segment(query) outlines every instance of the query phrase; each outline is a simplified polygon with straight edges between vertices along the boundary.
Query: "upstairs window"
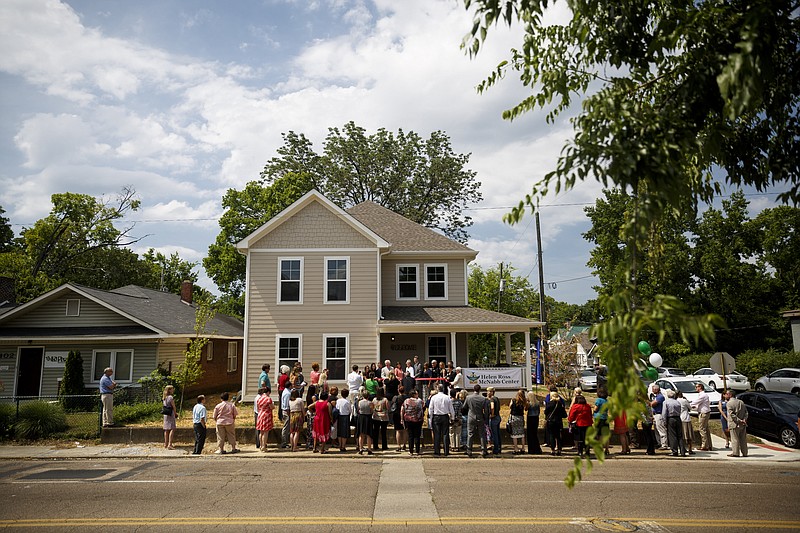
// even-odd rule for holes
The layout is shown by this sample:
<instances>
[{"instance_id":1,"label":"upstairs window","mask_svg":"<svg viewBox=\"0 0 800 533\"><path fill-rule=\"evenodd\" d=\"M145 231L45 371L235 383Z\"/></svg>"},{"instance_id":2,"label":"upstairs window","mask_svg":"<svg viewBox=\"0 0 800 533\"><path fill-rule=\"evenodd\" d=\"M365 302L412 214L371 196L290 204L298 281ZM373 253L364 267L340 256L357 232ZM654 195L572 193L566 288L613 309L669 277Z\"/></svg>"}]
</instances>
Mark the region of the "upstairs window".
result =
<instances>
[{"instance_id":1,"label":"upstairs window","mask_svg":"<svg viewBox=\"0 0 800 533\"><path fill-rule=\"evenodd\" d=\"M415 300L419 299L418 280L418 265L397 265L397 300Z\"/></svg>"},{"instance_id":2,"label":"upstairs window","mask_svg":"<svg viewBox=\"0 0 800 533\"><path fill-rule=\"evenodd\" d=\"M345 257L339 258L325 258L326 267L325 280L325 292L324 301L327 303L349 303L349 258Z\"/></svg>"},{"instance_id":3,"label":"upstairs window","mask_svg":"<svg viewBox=\"0 0 800 533\"><path fill-rule=\"evenodd\" d=\"M302 288L303 258L281 258L279 261L279 274L278 303L302 303Z\"/></svg>"},{"instance_id":4,"label":"upstairs window","mask_svg":"<svg viewBox=\"0 0 800 533\"><path fill-rule=\"evenodd\" d=\"M447 265L442 264L436 265L425 265L426 280L425 289L425 298L429 300L443 300L447 299Z\"/></svg>"}]
</instances>

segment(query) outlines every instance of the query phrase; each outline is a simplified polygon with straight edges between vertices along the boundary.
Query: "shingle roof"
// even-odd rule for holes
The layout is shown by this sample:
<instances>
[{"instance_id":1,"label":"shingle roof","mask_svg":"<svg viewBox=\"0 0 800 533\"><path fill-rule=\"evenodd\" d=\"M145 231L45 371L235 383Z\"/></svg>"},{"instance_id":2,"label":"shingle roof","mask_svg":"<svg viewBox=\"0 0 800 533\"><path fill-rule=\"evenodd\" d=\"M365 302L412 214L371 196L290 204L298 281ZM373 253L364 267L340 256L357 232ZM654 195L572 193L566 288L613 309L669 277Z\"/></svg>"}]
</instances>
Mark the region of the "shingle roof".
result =
<instances>
[{"instance_id":1,"label":"shingle roof","mask_svg":"<svg viewBox=\"0 0 800 533\"><path fill-rule=\"evenodd\" d=\"M401 328L405 326L421 327L425 326L442 327L444 332L454 329L473 332L486 331L523 331L528 328L541 326L541 323L530 319L469 306L431 306L427 307L407 306L382 307L382 317L378 325L383 331L389 330L393 327Z\"/></svg>"},{"instance_id":2,"label":"shingle roof","mask_svg":"<svg viewBox=\"0 0 800 533\"><path fill-rule=\"evenodd\" d=\"M106 291L83 286L74 285L80 290L116 309L168 334L194 336L196 306L183 303L179 295L154 290L134 285L129 285L110 291ZM224 337L243 337L243 322L229 316L217 313L206 327L206 334Z\"/></svg>"},{"instance_id":3,"label":"shingle roof","mask_svg":"<svg viewBox=\"0 0 800 533\"><path fill-rule=\"evenodd\" d=\"M391 244L391 251L425 252L434 251L462 252L466 255L475 256L477 252L462 244L408 219L372 201L366 201L345 210L354 218Z\"/></svg>"}]
</instances>

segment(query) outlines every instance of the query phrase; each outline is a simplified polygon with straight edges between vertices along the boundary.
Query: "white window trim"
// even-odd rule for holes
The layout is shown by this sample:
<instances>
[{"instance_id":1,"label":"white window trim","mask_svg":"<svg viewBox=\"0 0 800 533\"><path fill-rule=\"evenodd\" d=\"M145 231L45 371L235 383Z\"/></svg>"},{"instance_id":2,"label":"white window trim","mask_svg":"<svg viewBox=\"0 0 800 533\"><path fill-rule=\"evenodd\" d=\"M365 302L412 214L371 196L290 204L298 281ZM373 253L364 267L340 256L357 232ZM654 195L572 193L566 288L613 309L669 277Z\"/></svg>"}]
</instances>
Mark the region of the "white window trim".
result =
<instances>
[{"instance_id":1,"label":"white window trim","mask_svg":"<svg viewBox=\"0 0 800 533\"><path fill-rule=\"evenodd\" d=\"M238 345L236 341L228 341L227 346L227 373L235 373L238 369ZM233 346L233 355L230 351ZM233 362L233 365L230 363Z\"/></svg>"},{"instance_id":2,"label":"white window trim","mask_svg":"<svg viewBox=\"0 0 800 533\"><path fill-rule=\"evenodd\" d=\"M303 301L304 285L304 257L279 257L277 265L277 288L276 301L277 305L302 305ZM281 294L282 284L281 275L281 267L283 261L299 261L300 262L299 301L281 301Z\"/></svg>"},{"instance_id":3,"label":"white window trim","mask_svg":"<svg viewBox=\"0 0 800 533\"><path fill-rule=\"evenodd\" d=\"M420 299L420 280L421 274L419 264L410 264L407 263L403 264L397 264L395 269L396 291L396 301L415 301ZM400 280L399 269L408 267L412 267L416 268L416 296L412 298L400 296Z\"/></svg>"},{"instance_id":4,"label":"white window trim","mask_svg":"<svg viewBox=\"0 0 800 533\"><path fill-rule=\"evenodd\" d=\"M213 361L214 352L213 347L213 340L209 339L205 346L206 356L206 361Z\"/></svg>"},{"instance_id":5,"label":"white window trim","mask_svg":"<svg viewBox=\"0 0 800 533\"><path fill-rule=\"evenodd\" d=\"M341 333L339 334L323 334L322 339L322 347L321 351L324 364L324 368L329 368L326 349L327 349L327 338L345 338L346 345L345 350L344 366L345 372L345 380L350 367L350 337L348 333Z\"/></svg>"},{"instance_id":6,"label":"white window trim","mask_svg":"<svg viewBox=\"0 0 800 533\"><path fill-rule=\"evenodd\" d=\"M78 298L70 298L66 300L65 316L72 317L76 317L80 316L81 300ZM75 313L70 313L70 302L77 302L77 309Z\"/></svg>"},{"instance_id":7,"label":"white window trim","mask_svg":"<svg viewBox=\"0 0 800 533\"><path fill-rule=\"evenodd\" d=\"M111 357L109 366L114 369L113 380L119 383L132 383L133 379L135 358L135 350L131 348L124 348L116 349L110 348L112 349L96 349L92 351L91 374L92 378L94 378L96 371L96 354L99 352L111 352ZM117 353L120 352L131 352L131 376L127 379L123 379L117 375L116 361ZM100 380L96 380L92 379L91 383L99 383Z\"/></svg>"},{"instance_id":8,"label":"white window trim","mask_svg":"<svg viewBox=\"0 0 800 533\"><path fill-rule=\"evenodd\" d=\"M448 300L448 286L449 278L448 265L445 263L431 263L429 264L424 264L425 286L425 300L429 300L444 301ZM429 267L443 267L444 271L444 297L429 297L429 290L428 269Z\"/></svg>"},{"instance_id":9,"label":"white window trim","mask_svg":"<svg viewBox=\"0 0 800 533\"><path fill-rule=\"evenodd\" d=\"M303 355L303 334L279 334L281 333L275 335L275 365L280 373L280 340L286 338L298 338L298 360L302 365Z\"/></svg>"},{"instance_id":10,"label":"white window trim","mask_svg":"<svg viewBox=\"0 0 800 533\"><path fill-rule=\"evenodd\" d=\"M350 270L351 262L349 256L326 256L324 259L323 266L324 304L330 304L334 305L341 304L350 304L350 289L351 285L350 280ZM329 260L342 260L346 261L346 279L344 280L346 284L346 296L344 301L328 301L328 281L343 281L341 280L328 280L328 266L327 264Z\"/></svg>"}]
</instances>

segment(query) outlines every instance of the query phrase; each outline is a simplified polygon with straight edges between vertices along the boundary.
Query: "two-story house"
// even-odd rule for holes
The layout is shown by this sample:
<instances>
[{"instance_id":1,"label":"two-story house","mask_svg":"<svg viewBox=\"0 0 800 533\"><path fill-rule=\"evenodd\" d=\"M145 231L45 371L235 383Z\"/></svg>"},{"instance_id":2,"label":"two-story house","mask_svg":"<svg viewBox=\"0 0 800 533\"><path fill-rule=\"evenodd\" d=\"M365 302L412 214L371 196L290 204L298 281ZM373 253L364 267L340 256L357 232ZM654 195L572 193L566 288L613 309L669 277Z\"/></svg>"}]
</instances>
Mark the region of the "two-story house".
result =
<instances>
[{"instance_id":1,"label":"two-story house","mask_svg":"<svg viewBox=\"0 0 800 533\"><path fill-rule=\"evenodd\" d=\"M316 191L311 191L236 245L247 258L243 391L246 398L253 394L262 365L268 362L276 374L280 365L301 361L305 368L316 362L329 370L329 383L342 385L352 364L363 365L388 359L393 363L418 356L422 362L434 359L452 361L466 369L469 365L467 348L470 333L506 333L507 340L511 333L524 332L529 353L531 328L542 326L540 322L468 306L468 264L478 252L370 201L343 210Z\"/></svg>"}]
</instances>

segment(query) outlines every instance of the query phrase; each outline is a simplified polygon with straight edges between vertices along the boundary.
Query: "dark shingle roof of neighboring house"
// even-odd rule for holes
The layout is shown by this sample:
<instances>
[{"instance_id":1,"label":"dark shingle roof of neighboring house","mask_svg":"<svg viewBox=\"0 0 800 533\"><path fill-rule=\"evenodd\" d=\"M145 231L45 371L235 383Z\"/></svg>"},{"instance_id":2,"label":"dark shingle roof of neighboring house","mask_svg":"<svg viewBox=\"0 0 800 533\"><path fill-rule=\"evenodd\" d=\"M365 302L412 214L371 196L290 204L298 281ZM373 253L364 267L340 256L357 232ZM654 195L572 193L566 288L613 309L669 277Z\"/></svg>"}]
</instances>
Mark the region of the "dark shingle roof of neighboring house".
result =
<instances>
[{"instance_id":1,"label":"dark shingle roof of neighboring house","mask_svg":"<svg viewBox=\"0 0 800 533\"><path fill-rule=\"evenodd\" d=\"M383 329L390 330L394 327L400 329L404 326L422 327L426 325L438 327L447 326L453 329L464 329L465 331L478 332L481 325L486 325L488 331L496 332L508 330L513 331L522 331L531 327L538 327L541 323L530 319L469 306L431 306L427 307L409 306L388 306L382 308L382 317L378 325ZM454 328L460 325L464 328Z\"/></svg>"},{"instance_id":2,"label":"dark shingle roof of neighboring house","mask_svg":"<svg viewBox=\"0 0 800 533\"><path fill-rule=\"evenodd\" d=\"M366 201L347 209L347 213L391 244L391 251L414 252L461 252L465 255L476 256L477 252L462 244L408 219L372 201Z\"/></svg>"},{"instance_id":3,"label":"dark shingle roof of neighboring house","mask_svg":"<svg viewBox=\"0 0 800 533\"><path fill-rule=\"evenodd\" d=\"M15 311L25 313L66 291L81 294L140 324L136 326L106 326L99 324L93 327L73 328L38 328L40 335L42 329L53 330L47 335L82 335L115 334L122 335L143 334L150 329L161 334L183 336L194 336L196 306L183 302L178 295L130 285L109 291L68 283L25 304L17 307ZM205 335L227 338L242 338L244 330L243 323L237 319L218 313L206 326ZM6 328L2 330L4 336L13 335L18 328ZM25 334L33 334L32 330Z\"/></svg>"},{"instance_id":4,"label":"dark shingle roof of neighboring house","mask_svg":"<svg viewBox=\"0 0 800 533\"><path fill-rule=\"evenodd\" d=\"M158 291L134 285L129 285L109 291L105 291L81 286L82 290L115 308L142 321L170 334L180 334L193 335L195 328L195 318L196 306L182 302L180 295ZM223 337L243 337L243 322L229 316L217 313L206 327L206 334Z\"/></svg>"}]
</instances>

